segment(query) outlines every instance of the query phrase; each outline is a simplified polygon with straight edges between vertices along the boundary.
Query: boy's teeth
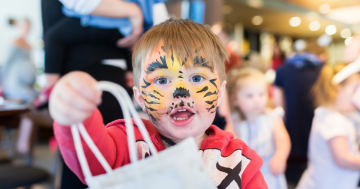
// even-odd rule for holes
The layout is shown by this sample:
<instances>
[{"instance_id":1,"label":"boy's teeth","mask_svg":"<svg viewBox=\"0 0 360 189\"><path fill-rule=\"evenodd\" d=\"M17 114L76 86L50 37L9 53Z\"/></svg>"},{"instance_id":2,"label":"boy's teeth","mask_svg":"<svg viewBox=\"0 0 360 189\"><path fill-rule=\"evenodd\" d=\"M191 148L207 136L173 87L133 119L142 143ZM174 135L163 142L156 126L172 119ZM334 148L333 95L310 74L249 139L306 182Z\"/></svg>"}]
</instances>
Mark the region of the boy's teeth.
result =
<instances>
[{"instance_id":1,"label":"boy's teeth","mask_svg":"<svg viewBox=\"0 0 360 189\"><path fill-rule=\"evenodd\" d=\"M188 119L188 117L181 118L173 117L173 119L179 121Z\"/></svg>"}]
</instances>

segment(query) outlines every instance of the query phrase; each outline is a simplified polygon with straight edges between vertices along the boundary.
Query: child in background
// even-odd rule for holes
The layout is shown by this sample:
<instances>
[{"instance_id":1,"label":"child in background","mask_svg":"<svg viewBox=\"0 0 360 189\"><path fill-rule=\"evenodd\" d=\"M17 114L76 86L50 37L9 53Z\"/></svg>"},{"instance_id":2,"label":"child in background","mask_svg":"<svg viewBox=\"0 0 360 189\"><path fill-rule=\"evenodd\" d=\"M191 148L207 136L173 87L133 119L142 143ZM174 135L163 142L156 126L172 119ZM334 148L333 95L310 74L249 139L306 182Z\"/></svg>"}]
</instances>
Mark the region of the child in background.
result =
<instances>
[{"instance_id":1,"label":"child in background","mask_svg":"<svg viewBox=\"0 0 360 189\"><path fill-rule=\"evenodd\" d=\"M266 107L268 100L268 89L266 79L263 73L253 68L245 68L238 70L234 70L235 75L231 75L228 86L228 90L233 110L234 110L232 116L234 128L237 133L233 133L236 135L259 154L263 159L264 163L261 169L261 171L268 185L269 189L278 189L287 188L286 180L284 174L287 159L290 151L291 145L290 139L281 117L273 112L267 110Z\"/></svg>"},{"instance_id":2,"label":"child in background","mask_svg":"<svg viewBox=\"0 0 360 189\"><path fill-rule=\"evenodd\" d=\"M231 188L236 189L268 188L260 171L262 159L240 139L234 139L231 133L226 132L211 124L215 117L216 110L225 94L225 68L224 63L228 54L218 38L209 30L203 26L192 21L180 19L170 19L156 26L146 32L135 46L133 56L134 80L134 96L144 112L148 114L150 120L143 120L153 143L158 151L164 150L190 137L194 137L199 149L199 153L203 159L212 180L219 189ZM100 102L100 92L95 89L96 81L87 74L80 72L72 72L60 79L50 97L50 111L55 121L54 126L54 132L58 142L61 153L66 163L73 172L84 181L84 177L78 161L69 125L82 122L94 142L113 169L123 166L130 163L126 131L124 120L117 120L105 127L100 112L95 108ZM137 127L135 127L136 146L140 160L150 155L149 148L143 139ZM93 175L103 174L105 171L93 155L90 149L85 147L84 151L87 158Z\"/></svg>"},{"instance_id":3,"label":"child in background","mask_svg":"<svg viewBox=\"0 0 360 189\"><path fill-rule=\"evenodd\" d=\"M356 110L356 108L353 104L351 99L354 92L360 81L360 74L358 73L352 75L339 84L335 84L332 80L335 74L344 68L345 64L337 64L334 68L330 65L325 65L322 69L319 77L313 88L314 95L316 104L318 107L315 111L309 142L309 151L308 155L309 161L308 167L303 174L297 188L300 189L336 189L340 188L353 189L357 188L360 174L360 163L359 150L356 141L356 133L354 125L343 115Z\"/></svg>"}]
</instances>

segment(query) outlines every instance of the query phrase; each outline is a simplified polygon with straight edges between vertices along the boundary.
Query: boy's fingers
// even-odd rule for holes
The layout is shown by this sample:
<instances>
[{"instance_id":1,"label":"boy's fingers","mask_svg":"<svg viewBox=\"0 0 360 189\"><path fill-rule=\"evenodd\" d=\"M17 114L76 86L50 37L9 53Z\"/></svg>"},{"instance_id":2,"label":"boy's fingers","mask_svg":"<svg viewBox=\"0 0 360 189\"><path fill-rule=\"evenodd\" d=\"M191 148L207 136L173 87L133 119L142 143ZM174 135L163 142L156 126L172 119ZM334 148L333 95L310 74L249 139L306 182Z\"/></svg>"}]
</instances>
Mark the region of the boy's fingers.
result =
<instances>
[{"instance_id":1,"label":"boy's fingers","mask_svg":"<svg viewBox=\"0 0 360 189\"><path fill-rule=\"evenodd\" d=\"M76 92L84 97L88 100L97 104L99 104L101 101L101 91L96 90L95 87L97 83L97 81L89 76L89 77L85 79L79 80L76 82L68 82L69 86L70 87L76 91Z\"/></svg>"},{"instance_id":2,"label":"boy's fingers","mask_svg":"<svg viewBox=\"0 0 360 189\"><path fill-rule=\"evenodd\" d=\"M57 97L55 97L57 102L54 105L52 109L52 114L56 121L61 124L64 125L69 125L80 122L84 121L92 112L90 111L83 111L75 109L62 100L58 95Z\"/></svg>"},{"instance_id":3,"label":"boy's fingers","mask_svg":"<svg viewBox=\"0 0 360 189\"><path fill-rule=\"evenodd\" d=\"M83 97L83 95L78 93L78 91L74 90L69 84L65 83L63 87L63 90L59 91L59 98L61 98L64 102L65 103L75 108L76 109L84 111L93 111L96 107L97 104L95 102L91 101L86 98Z\"/></svg>"}]
</instances>

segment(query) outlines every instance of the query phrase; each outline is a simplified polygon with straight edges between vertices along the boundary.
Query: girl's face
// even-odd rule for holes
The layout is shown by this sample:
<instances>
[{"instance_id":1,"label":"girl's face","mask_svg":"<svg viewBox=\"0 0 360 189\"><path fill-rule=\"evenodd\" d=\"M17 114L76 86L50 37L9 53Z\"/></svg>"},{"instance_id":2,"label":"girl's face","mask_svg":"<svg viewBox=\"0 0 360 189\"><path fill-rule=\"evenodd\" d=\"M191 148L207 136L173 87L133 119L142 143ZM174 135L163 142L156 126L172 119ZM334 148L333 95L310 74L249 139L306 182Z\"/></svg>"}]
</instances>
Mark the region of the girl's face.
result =
<instances>
[{"instance_id":1,"label":"girl's face","mask_svg":"<svg viewBox=\"0 0 360 189\"><path fill-rule=\"evenodd\" d=\"M347 79L346 83L338 88L338 93L335 104L337 110L344 113L349 112L356 111L356 108L352 101L352 97L356 89L360 83L360 74L354 74Z\"/></svg>"},{"instance_id":2,"label":"girl's face","mask_svg":"<svg viewBox=\"0 0 360 189\"><path fill-rule=\"evenodd\" d=\"M247 118L259 115L260 114L265 110L268 99L267 89L266 82L263 81L259 79L248 79L244 85L241 89L237 91L236 95L235 106L239 108L240 108Z\"/></svg>"}]
</instances>

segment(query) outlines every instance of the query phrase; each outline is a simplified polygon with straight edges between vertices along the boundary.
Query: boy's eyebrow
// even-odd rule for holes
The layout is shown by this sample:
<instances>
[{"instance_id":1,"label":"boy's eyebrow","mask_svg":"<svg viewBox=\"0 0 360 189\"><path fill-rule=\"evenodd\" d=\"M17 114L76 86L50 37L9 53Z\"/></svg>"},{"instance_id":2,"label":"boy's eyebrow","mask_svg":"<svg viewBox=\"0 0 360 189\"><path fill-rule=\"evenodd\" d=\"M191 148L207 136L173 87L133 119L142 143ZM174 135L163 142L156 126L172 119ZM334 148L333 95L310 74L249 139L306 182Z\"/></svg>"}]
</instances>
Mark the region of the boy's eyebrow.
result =
<instances>
[{"instance_id":1,"label":"boy's eyebrow","mask_svg":"<svg viewBox=\"0 0 360 189\"><path fill-rule=\"evenodd\" d=\"M156 61L155 61L150 64L149 65L145 72L146 72L146 74L150 73L158 69L168 69L168 67L166 62L166 58L165 54L162 58L160 55L160 63L156 58Z\"/></svg>"},{"instance_id":2,"label":"boy's eyebrow","mask_svg":"<svg viewBox=\"0 0 360 189\"><path fill-rule=\"evenodd\" d=\"M209 65L209 61L205 60L207 59L201 56L197 56L195 57L194 57L193 61L194 67L202 67L210 69L211 72L215 72L213 70L213 67Z\"/></svg>"}]
</instances>

